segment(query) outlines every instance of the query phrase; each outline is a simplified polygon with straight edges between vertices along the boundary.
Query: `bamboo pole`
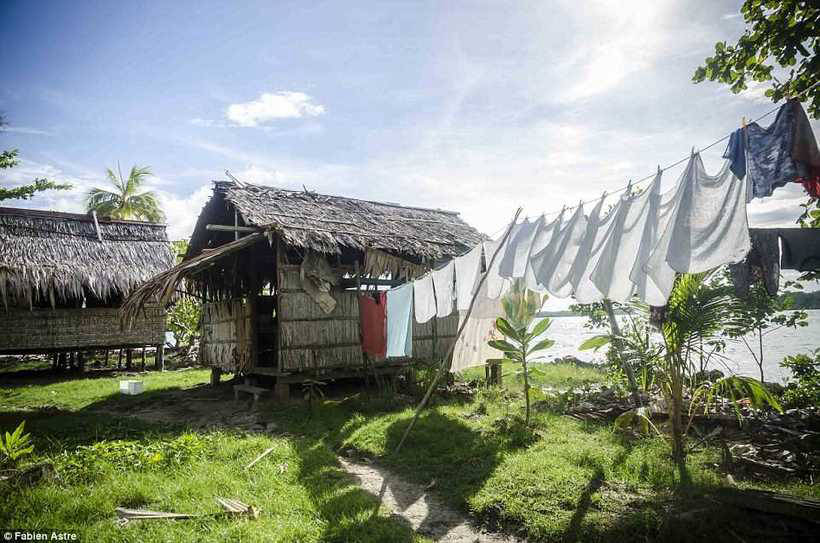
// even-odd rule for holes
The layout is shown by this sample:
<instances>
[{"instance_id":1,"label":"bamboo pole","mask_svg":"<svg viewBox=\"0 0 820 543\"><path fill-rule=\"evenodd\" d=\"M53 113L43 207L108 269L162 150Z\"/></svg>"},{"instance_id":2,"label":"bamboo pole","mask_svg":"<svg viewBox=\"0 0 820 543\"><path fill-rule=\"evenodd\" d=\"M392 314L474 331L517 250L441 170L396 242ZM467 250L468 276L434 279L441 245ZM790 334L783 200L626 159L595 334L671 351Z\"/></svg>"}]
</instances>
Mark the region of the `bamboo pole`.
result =
<instances>
[{"instance_id":1,"label":"bamboo pole","mask_svg":"<svg viewBox=\"0 0 820 543\"><path fill-rule=\"evenodd\" d=\"M488 264L485 272L481 277L474 291L464 319L461 324L453 341L445 356L443 357L435 376L431 384L417 408L413 418L404 433L394 452L398 453L427 403L440 378L449 358L450 358L472 312L477 296L487 277L500 250L505 244L523 208L518 208L500 243L496 248Z\"/></svg>"}]
</instances>

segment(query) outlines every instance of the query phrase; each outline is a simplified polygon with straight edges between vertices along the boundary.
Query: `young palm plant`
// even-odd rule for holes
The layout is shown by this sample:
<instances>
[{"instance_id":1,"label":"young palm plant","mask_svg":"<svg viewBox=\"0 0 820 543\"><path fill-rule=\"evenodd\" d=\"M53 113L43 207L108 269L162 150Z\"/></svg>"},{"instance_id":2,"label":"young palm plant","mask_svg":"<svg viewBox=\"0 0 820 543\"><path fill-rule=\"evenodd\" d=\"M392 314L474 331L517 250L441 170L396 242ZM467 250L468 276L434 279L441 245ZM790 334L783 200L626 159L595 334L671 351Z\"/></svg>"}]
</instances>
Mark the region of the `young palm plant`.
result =
<instances>
[{"instance_id":1,"label":"young palm plant","mask_svg":"<svg viewBox=\"0 0 820 543\"><path fill-rule=\"evenodd\" d=\"M504 340L492 340L488 342L489 346L504 352L504 361L510 361L521 364L524 382L525 402L525 425L529 427L530 415L530 391L528 367L528 363L534 360L535 354L552 346L555 341L548 339L537 340L549 327L551 323L550 318L545 318L536 323L532 330L528 331L535 318L536 313L547 299L546 295L542 296L524 287L523 282L515 280L510 291L502 300L502 304L506 317L499 317L496 321L496 329L504 336Z\"/></svg>"},{"instance_id":2,"label":"young palm plant","mask_svg":"<svg viewBox=\"0 0 820 543\"><path fill-rule=\"evenodd\" d=\"M162 222L165 217L160 207L156 196L153 192L140 190L151 173L150 168L133 166L127 178L124 178L118 164L117 173L109 168L106 172L106 176L113 190L93 188L89 191L87 198L87 208L88 212L95 211L101 216L117 219L142 219L152 222Z\"/></svg>"}]
</instances>

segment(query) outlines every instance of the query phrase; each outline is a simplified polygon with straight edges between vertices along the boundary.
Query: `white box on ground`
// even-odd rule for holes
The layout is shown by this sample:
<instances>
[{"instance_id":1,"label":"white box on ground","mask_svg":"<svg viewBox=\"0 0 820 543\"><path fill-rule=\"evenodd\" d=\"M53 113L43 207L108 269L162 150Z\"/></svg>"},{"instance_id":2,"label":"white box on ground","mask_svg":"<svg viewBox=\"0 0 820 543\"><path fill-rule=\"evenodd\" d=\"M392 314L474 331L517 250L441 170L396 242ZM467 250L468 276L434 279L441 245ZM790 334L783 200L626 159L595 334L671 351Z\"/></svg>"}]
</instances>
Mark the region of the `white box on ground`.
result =
<instances>
[{"instance_id":1,"label":"white box on ground","mask_svg":"<svg viewBox=\"0 0 820 543\"><path fill-rule=\"evenodd\" d=\"M143 393L143 382L138 380L123 380L119 382L120 386L120 391L122 394L133 395L137 395Z\"/></svg>"}]
</instances>

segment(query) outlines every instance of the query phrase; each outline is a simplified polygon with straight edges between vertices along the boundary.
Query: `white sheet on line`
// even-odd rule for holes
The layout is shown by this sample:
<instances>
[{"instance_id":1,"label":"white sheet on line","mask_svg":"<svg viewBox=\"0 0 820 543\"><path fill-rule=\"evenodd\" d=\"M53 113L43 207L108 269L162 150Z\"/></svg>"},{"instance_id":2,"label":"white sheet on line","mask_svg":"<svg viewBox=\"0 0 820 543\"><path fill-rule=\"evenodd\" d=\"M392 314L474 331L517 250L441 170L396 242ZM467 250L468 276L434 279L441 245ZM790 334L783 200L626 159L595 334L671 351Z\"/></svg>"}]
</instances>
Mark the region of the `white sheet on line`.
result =
<instances>
[{"instance_id":1,"label":"white sheet on line","mask_svg":"<svg viewBox=\"0 0 820 543\"><path fill-rule=\"evenodd\" d=\"M419 323L424 323L428 321L436 315L436 304L433 281L431 273L413 281L414 312L415 320Z\"/></svg>"},{"instance_id":2,"label":"white sheet on line","mask_svg":"<svg viewBox=\"0 0 820 543\"><path fill-rule=\"evenodd\" d=\"M659 287L663 290L673 288L674 276L670 279L664 271L666 265L675 271L682 273L698 273L726 264L737 262L744 258L751 248L746 211L746 191L745 182L738 179L731 173L728 160L716 176L707 175L699 154L694 153L679 181L675 207L666 230L649 257L645 269Z\"/></svg>"},{"instance_id":3,"label":"white sheet on line","mask_svg":"<svg viewBox=\"0 0 820 543\"><path fill-rule=\"evenodd\" d=\"M467 253L454 259L456 287L456 302L458 310L466 310L469 306L480 271L482 250L482 244L479 244Z\"/></svg>"},{"instance_id":4,"label":"white sheet on line","mask_svg":"<svg viewBox=\"0 0 820 543\"><path fill-rule=\"evenodd\" d=\"M499 274L505 278L519 278L524 277L534 237L540 225L541 218L530 223L526 218L518 227L515 233L510 235L509 241L505 247L503 257L500 254L501 259L501 263L499 267Z\"/></svg>"},{"instance_id":5,"label":"white sheet on line","mask_svg":"<svg viewBox=\"0 0 820 543\"><path fill-rule=\"evenodd\" d=\"M565 225L564 220L564 210L562 210L558 217L551 223L543 227L540 234L535 239L531 252L530 262L525 277L528 288L540 291L546 291L546 284L541 281L542 270L546 267L552 266L560 246L561 237L561 233Z\"/></svg>"},{"instance_id":6,"label":"white sheet on line","mask_svg":"<svg viewBox=\"0 0 820 543\"><path fill-rule=\"evenodd\" d=\"M613 226L602 250L595 268L590 276L593 283L603 297L618 302L624 303L630 300L637 289L630 275L636 260L648 217L652 198L658 196L655 182L647 190L637 195L632 195L630 191L623 197L613 220Z\"/></svg>"},{"instance_id":7,"label":"white sheet on line","mask_svg":"<svg viewBox=\"0 0 820 543\"><path fill-rule=\"evenodd\" d=\"M591 275L596 266L608 234L614 221L617 210L617 205L604 217L600 217L606 198L605 194L598 202L588 218L586 230L580 244L575 261L569 273L569 279L572 286L573 294L578 303L592 303L603 299L602 295L592 282Z\"/></svg>"},{"instance_id":8,"label":"white sheet on line","mask_svg":"<svg viewBox=\"0 0 820 543\"><path fill-rule=\"evenodd\" d=\"M464 327L461 335L455 345L450 372L458 372L470 367L484 365L488 359L501 358L503 353L488 346L487 342L492 339L502 339L501 335L495 329L495 322L498 316L504 315L500 298L492 299L487 296L487 287L486 282L479 291L469 319L464 323L466 312L460 312L460 327L463 322Z\"/></svg>"},{"instance_id":9,"label":"white sheet on line","mask_svg":"<svg viewBox=\"0 0 820 543\"><path fill-rule=\"evenodd\" d=\"M630 273L630 279L635 285L635 294L641 300L650 305L657 306L665 305L671 291L661 287L649 276L644 268L644 264L648 259L652 251L665 231L674 210L676 202L675 198L677 191L675 187L663 194L659 194L660 190L661 174L659 171L649 190L653 195L651 196L643 233L635 262ZM666 270L660 273L671 276L673 282L675 273L667 263ZM664 281L665 285L670 282Z\"/></svg>"},{"instance_id":10,"label":"white sheet on line","mask_svg":"<svg viewBox=\"0 0 820 543\"><path fill-rule=\"evenodd\" d=\"M572 294L572 286L569 281L569 274L578 252L585 232L587 219L584 214L583 205L579 205L573 215L558 235L557 248L551 260L543 263L540 271L536 269L536 279L554 296L564 298Z\"/></svg>"},{"instance_id":11,"label":"white sheet on line","mask_svg":"<svg viewBox=\"0 0 820 543\"><path fill-rule=\"evenodd\" d=\"M435 290L436 302L436 316L440 319L451 314L454 308L454 261L450 260L442 269L432 271L432 277Z\"/></svg>"},{"instance_id":12,"label":"white sheet on line","mask_svg":"<svg viewBox=\"0 0 820 543\"><path fill-rule=\"evenodd\" d=\"M501 260L504 250L501 239L497 240L485 241L484 246L485 262L488 267L485 282L487 286L487 296L493 299L499 298L505 289L505 285L510 281L502 277L499 272ZM495 258L494 262L490 265L492 258L498 248L498 253ZM515 233L516 227L514 226L511 235Z\"/></svg>"}]
</instances>

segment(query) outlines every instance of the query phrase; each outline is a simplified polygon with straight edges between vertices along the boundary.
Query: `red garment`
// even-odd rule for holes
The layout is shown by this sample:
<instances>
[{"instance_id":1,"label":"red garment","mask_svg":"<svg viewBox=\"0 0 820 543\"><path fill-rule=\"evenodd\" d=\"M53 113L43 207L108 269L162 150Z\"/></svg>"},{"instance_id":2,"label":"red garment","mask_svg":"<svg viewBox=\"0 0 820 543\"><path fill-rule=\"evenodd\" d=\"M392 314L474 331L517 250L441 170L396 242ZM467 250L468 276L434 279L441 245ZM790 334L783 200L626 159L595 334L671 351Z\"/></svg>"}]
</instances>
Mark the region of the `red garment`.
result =
<instances>
[{"instance_id":1,"label":"red garment","mask_svg":"<svg viewBox=\"0 0 820 543\"><path fill-rule=\"evenodd\" d=\"M362 350L365 353L376 358L384 358L386 354L387 335L386 334L386 292L378 292L375 299L372 295L360 295L358 300L359 304L360 326Z\"/></svg>"},{"instance_id":2,"label":"red garment","mask_svg":"<svg viewBox=\"0 0 820 543\"><path fill-rule=\"evenodd\" d=\"M804 189L811 197L816 199L820 197L820 175L814 175L810 178L798 178L798 181L802 184Z\"/></svg>"}]
</instances>

